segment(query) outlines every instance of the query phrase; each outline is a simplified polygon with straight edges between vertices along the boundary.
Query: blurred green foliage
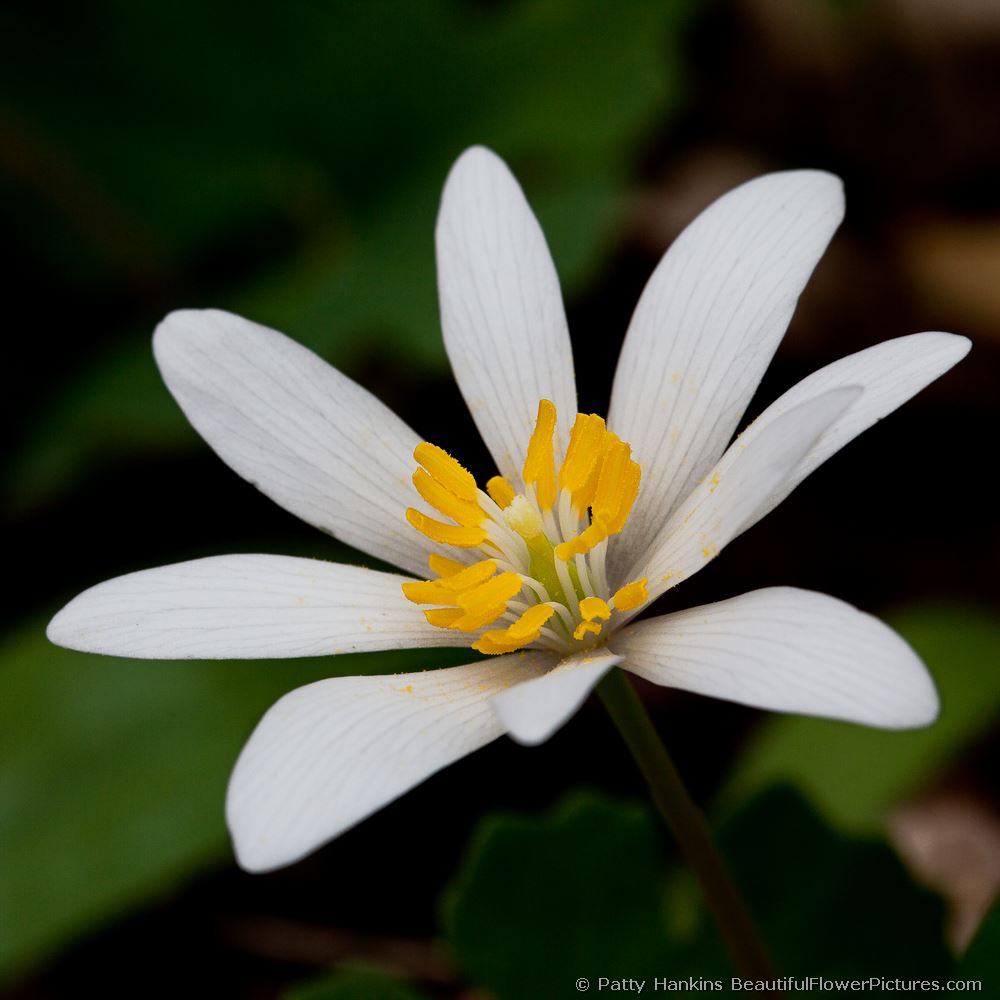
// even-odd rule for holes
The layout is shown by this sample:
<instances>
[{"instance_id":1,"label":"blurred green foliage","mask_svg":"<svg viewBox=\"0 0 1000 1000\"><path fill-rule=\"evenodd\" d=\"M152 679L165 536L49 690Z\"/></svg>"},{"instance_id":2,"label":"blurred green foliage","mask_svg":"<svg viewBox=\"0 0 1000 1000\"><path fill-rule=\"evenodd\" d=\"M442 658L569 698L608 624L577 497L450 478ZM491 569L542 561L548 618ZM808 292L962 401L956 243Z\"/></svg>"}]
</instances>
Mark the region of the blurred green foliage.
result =
<instances>
[{"instance_id":1,"label":"blurred green foliage","mask_svg":"<svg viewBox=\"0 0 1000 1000\"><path fill-rule=\"evenodd\" d=\"M664 848L666 836L647 807L610 801L594 793L579 793L546 817L493 816L485 821L470 848L444 910L446 934L467 977L502 1000L529 1000L570 995L576 978L728 978L732 972L713 925L686 874L669 868ZM772 953L779 975L946 977L953 966L943 940L943 907L933 895L914 885L890 848L874 839L850 839L827 828L799 793L778 787L756 797L719 831L720 843Z\"/></svg>"},{"instance_id":2,"label":"blurred green foliage","mask_svg":"<svg viewBox=\"0 0 1000 1000\"><path fill-rule=\"evenodd\" d=\"M0 911L6 915L0 942L0 975L38 958L76 933L89 929L171 887L224 856L228 849L222 810L228 776L243 742L266 707L291 688L328 676L416 670L468 661L468 651L413 651L304 660L228 662L122 660L77 653L49 645L40 621L8 637L0 651L0 836L6 861L0 869Z\"/></svg>"},{"instance_id":3,"label":"blurred green foliage","mask_svg":"<svg viewBox=\"0 0 1000 1000\"><path fill-rule=\"evenodd\" d=\"M771 951L776 968L786 975L861 978L869 976L937 978L946 977L954 965L944 939L944 909L939 899L914 883L895 853L881 838L848 836L828 827L803 794L788 787L775 786L756 795L719 829L720 844ZM704 937L693 949L706 955L719 946L706 914L702 919Z\"/></svg>"},{"instance_id":4,"label":"blurred green foliage","mask_svg":"<svg viewBox=\"0 0 1000 1000\"><path fill-rule=\"evenodd\" d=\"M426 994L419 992L412 987L380 971L363 969L352 969L333 974L288 991L285 995L285 1000L426 1000Z\"/></svg>"},{"instance_id":5,"label":"blurred green foliage","mask_svg":"<svg viewBox=\"0 0 1000 1000\"><path fill-rule=\"evenodd\" d=\"M789 782L807 792L829 821L848 829L871 829L878 825L886 809L908 792L916 781L927 781L963 748L988 731L1000 715L1000 673L992 666L1000 662L1000 626L994 616L968 608L921 606L888 617L887 621L903 635L928 665L938 688L942 705L940 717L933 725L913 732L897 733L812 718L778 715L770 717L735 764L724 798L734 804L775 782Z\"/></svg>"},{"instance_id":6,"label":"blurred green foliage","mask_svg":"<svg viewBox=\"0 0 1000 1000\"><path fill-rule=\"evenodd\" d=\"M563 996L577 977L645 978L671 965L665 914L665 873L656 821L644 805L625 805L586 792L566 801L547 817L496 815L485 820L473 842L443 910L446 935L467 977L502 1000Z\"/></svg>"},{"instance_id":7,"label":"blurred green foliage","mask_svg":"<svg viewBox=\"0 0 1000 1000\"><path fill-rule=\"evenodd\" d=\"M653 4L630 0L615 5L558 0L482 7L445 0L295 3L275 7L189 1L149 6L103 0L72 12L69 32L53 38L48 19L4 7L0 16L0 84L10 97L0 117L27 165L28 200L22 186L0 187L0 202L24 239L72 287L154 286L168 307L215 305L286 331L350 371L366 353L388 355L417 372L443 368L444 356L437 320L433 243L436 204L448 167L464 146L484 142L509 159L530 194L566 283L575 288L599 259L618 211L637 142L651 122L665 115L677 100L678 29L693 1ZM35 416L10 479L14 502L22 506L66 489L96 456L190 446L194 438L157 378L148 339L158 316L145 315L139 327L125 330L63 384ZM204 286L197 274L215 252L236 245L251 259L227 285Z\"/></svg>"}]
</instances>

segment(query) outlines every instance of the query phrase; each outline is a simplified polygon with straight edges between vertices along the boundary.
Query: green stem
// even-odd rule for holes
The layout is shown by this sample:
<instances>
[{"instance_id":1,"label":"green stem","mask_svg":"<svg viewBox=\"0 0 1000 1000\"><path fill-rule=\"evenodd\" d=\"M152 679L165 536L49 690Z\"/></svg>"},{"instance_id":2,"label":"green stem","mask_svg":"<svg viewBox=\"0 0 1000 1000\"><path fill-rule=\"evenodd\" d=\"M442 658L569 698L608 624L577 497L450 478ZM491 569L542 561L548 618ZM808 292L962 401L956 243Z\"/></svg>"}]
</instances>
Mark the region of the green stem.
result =
<instances>
[{"instance_id":1,"label":"green stem","mask_svg":"<svg viewBox=\"0 0 1000 1000\"><path fill-rule=\"evenodd\" d=\"M616 667L606 676L596 690L645 778L653 800L664 821L674 836L682 854L697 878L738 972L750 979L775 979L774 971L748 910L714 842L703 813L690 797L647 712L626 674Z\"/></svg>"}]
</instances>

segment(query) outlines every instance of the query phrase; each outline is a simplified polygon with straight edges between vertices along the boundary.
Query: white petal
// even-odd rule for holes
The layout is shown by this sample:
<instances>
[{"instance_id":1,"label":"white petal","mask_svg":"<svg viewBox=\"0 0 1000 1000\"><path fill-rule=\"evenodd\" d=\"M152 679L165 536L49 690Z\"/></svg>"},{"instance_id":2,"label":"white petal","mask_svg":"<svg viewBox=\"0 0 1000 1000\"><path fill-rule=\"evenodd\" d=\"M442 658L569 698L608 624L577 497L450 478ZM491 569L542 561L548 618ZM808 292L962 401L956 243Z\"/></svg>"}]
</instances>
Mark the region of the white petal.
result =
<instances>
[{"instance_id":1,"label":"white petal","mask_svg":"<svg viewBox=\"0 0 1000 1000\"><path fill-rule=\"evenodd\" d=\"M493 709L508 734L522 744L535 745L545 741L575 713L590 692L607 672L622 660L622 656L605 648L596 648L567 658L561 661L556 668L537 678L516 685L495 696L492 700Z\"/></svg>"},{"instance_id":2,"label":"white petal","mask_svg":"<svg viewBox=\"0 0 1000 1000\"><path fill-rule=\"evenodd\" d=\"M795 471L751 516L741 530L745 530L775 507L807 476L852 439L901 405L963 358L972 345L968 338L940 332L927 332L890 340L839 360L819 370L798 383L763 412L745 432L743 439L745 444L789 409L830 389L850 385L861 385L865 394L822 434L800 462Z\"/></svg>"},{"instance_id":3,"label":"white petal","mask_svg":"<svg viewBox=\"0 0 1000 1000\"><path fill-rule=\"evenodd\" d=\"M776 494L823 432L863 395L863 390L855 385L830 390L785 412L761 432L744 441L745 432L732 444L718 464L694 490L654 539L652 552L628 572L627 579L649 578L648 591L650 601L699 570L740 533L750 516L768 496Z\"/></svg>"},{"instance_id":4,"label":"white petal","mask_svg":"<svg viewBox=\"0 0 1000 1000\"><path fill-rule=\"evenodd\" d=\"M57 645L89 652L137 658L187 659L294 657L423 646L467 645L469 636L428 626L420 608L405 599L400 586L408 578L349 565L273 555L232 555L195 560L133 573L101 583L76 597L52 619L46 634Z\"/></svg>"},{"instance_id":5,"label":"white petal","mask_svg":"<svg viewBox=\"0 0 1000 1000\"><path fill-rule=\"evenodd\" d=\"M334 678L309 685L287 694L266 713L243 750L230 781L226 811L239 863L249 871L266 871L293 862L381 808L440 769L497 738L504 731L489 706L488 698L524 677L534 677L553 664L551 654L509 654L460 667L388 676Z\"/></svg>"},{"instance_id":6,"label":"white petal","mask_svg":"<svg viewBox=\"0 0 1000 1000\"><path fill-rule=\"evenodd\" d=\"M805 170L767 175L744 184L713 203L677 238L650 278L633 315L615 375L608 426L631 445L642 468L642 484L633 513L611 553L612 567L622 568L638 556L672 512L722 454L785 331L801 291L844 214L842 187L836 176Z\"/></svg>"},{"instance_id":7,"label":"white petal","mask_svg":"<svg viewBox=\"0 0 1000 1000\"><path fill-rule=\"evenodd\" d=\"M437 223L436 236L439 295L445 346L464 399L502 475L519 483L526 449L542 397L551 400L557 408L559 432L564 445L577 407L571 348L557 274L541 230L515 178L494 152L475 146L460 156L447 178Z\"/></svg>"},{"instance_id":8,"label":"white petal","mask_svg":"<svg viewBox=\"0 0 1000 1000\"><path fill-rule=\"evenodd\" d=\"M891 729L910 728L930 724L939 712L935 687L923 663L903 639L877 619L833 597L794 588L780 587L755 591L736 598L632 624L616 637L616 646L625 656L624 668L655 683L765 709L822 716Z\"/></svg>"},{"instance_id":9,"label":"white petal","mask_svg":"<svg viewBox=\"0 0 1000 1000\"><path fill-rule=\"evenodd\" d=\"M376 398L307 349L279 333L224 312L187 310L172 313L156 328L154 352L165 381L191 423L231 468L289 511L354 547L419 574L425 574L428 543L405 521L405 509L417 497L411 483L417 435Z\"/></svg>"}]
</instances>

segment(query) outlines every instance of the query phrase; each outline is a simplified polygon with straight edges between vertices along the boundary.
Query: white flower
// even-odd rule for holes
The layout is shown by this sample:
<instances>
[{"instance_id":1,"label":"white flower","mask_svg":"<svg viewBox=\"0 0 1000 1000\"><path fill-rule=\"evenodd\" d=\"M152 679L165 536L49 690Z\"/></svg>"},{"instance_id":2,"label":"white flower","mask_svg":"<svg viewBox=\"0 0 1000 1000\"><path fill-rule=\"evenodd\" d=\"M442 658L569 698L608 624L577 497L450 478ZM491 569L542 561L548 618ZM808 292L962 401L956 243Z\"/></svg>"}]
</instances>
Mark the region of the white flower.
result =
<instances>
[{"instance_id":1,"label":"white flower","mask_svg":"<svg viewBox=\"0 0 1000 1000\"><path fill-rule=\"evenodd\" d=\"M543 741L571 715L603 675L616 664L653 682L773 710L814 714L888 728L922 726L937 716L937 696L926 670L906 643L879 621L832 597L792 588L772 588L625 626L648 603L695 572L784 498L812 469L965 356L967 339L934 331L888 341L831 364L793 387L726 447L789 322L798 296L842 216L842 185L826 172L796 171L759 177L719 199L688 227L657 266L634 313L617 368L608 418L577 414L573 362L557 277L540 228L508 168L490 151L473 147L458 160L446 183L437 229L439 287L445 344L459 387L501 473L482 490L453 457L425 442L368 392L285 336L217 310L173 312L157 329L153 348L165 381L194 426L232 468L285 508L317 527L422 579L308 559L263 555L225 555L134 573L97 585L70 602L49 624L50 640L78 650L146 658L294 657L419 646L472 645L497 655L459 667L402 675L333 678L290 692L265 715L242 753L230 783L226 812L241 865L266 871L298 859L460 757L506 733L527 744ZM588 346L588 364L606 363L598 343Z\"/></svg>"}]
</instances>

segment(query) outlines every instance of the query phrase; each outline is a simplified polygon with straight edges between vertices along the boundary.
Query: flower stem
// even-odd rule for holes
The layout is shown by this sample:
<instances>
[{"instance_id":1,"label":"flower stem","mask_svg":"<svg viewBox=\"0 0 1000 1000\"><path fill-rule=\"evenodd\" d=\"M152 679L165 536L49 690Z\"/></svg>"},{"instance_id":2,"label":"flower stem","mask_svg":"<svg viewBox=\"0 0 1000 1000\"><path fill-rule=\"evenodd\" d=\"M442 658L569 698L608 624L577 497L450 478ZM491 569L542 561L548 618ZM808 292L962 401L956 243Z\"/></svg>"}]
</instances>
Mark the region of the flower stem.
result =
<instances>
[{"instance_id":1,"label":"flower stem","mask_svg":"<svg viewBox=\"0 0 1000 1000\"><path fill-rule=\"evenodd\" d=\"M745 977L760 980L773 980L775 975L768 956L747 908L714 842L703 813L690 797L647 712L626 674L616 667L605 676L597 688L597 692L628 747L647 783L653 800L665 823L675 837L681 852L699 882L737 971Z\"/></svg>"}]
</instances>

